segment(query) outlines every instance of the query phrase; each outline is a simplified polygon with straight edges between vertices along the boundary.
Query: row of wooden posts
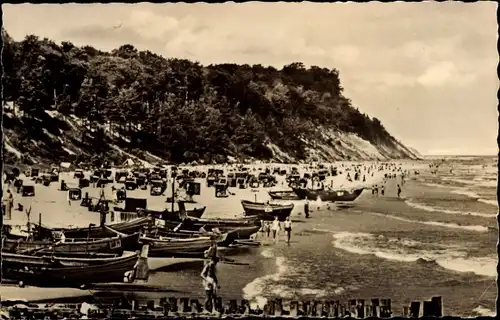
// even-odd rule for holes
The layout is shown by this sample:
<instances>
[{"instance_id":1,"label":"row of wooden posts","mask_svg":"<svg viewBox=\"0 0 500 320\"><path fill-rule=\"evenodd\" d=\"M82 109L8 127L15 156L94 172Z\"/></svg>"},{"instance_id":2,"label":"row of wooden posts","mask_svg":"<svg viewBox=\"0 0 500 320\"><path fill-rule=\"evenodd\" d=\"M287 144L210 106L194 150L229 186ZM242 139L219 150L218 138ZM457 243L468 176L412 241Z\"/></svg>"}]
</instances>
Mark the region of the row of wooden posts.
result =
<instances>
[{"instance_id":1,"label":"row of wooden posts","mask_svg":"<svg viewBox=\"0 0 500 320\"><path fill-rule=\"evenodd\" d=\"M240 315L272 317L272 316L299 317L303 316L312 317L340 318L349 317L362 319L371 317L386 318L392 317L391 299L372 299L368 301L361 299L352 299L343 304L339 300L333 301L291 301L285 309L282 299L276 299L267 302L263 309L252 309L248 300L243 300L238 304L238 300L230 300L224 305L221 298L216 298L215 311L228 315ZM110 304L99 304L87 311L88 318L99 319L120 316L145 316L157 318L179 316L195 316L206 311L199 300L186 298L161 298L158 305L153 299L142 305L135 300L130 301L120 300ZM420 317L442 317L442 306L441 297L434 297L429 301L424 301L422 305L420 301L415 301L403 308L403 317L415 318ZM80 311L81 305L67 305L57 308L51 307L51 314L61 313L77 315ZM31 313L37 313L44 312L42 307L32 308L10 309L11 316L18 314L26 316Z\"/></svg>"}]
</instances>

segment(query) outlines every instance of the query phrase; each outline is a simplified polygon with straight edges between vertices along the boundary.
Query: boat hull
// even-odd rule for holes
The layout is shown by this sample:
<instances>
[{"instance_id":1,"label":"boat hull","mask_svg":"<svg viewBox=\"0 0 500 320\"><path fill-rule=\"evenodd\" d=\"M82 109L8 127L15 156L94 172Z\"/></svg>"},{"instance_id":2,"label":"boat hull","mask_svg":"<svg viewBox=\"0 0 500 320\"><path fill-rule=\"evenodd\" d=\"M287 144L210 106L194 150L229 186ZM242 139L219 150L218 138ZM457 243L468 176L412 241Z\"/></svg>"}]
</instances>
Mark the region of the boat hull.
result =
<instances>
[{"instance_id":1,"label":"boat hull","mask_svg":"<svg viewBox=\"0 0 500 320\"><path fill-rule=\"evenodd\" d=\"M294 207L294 204L279 205L281 204L273 204L259 203L243 200L241 202L247 216L257 216L260 220L273 221L277 216L280 221L284 221L288 217L289 217Z\"/></svg>"},{"instance_id":2,"label":"boat hull","mask_svg":"<svg viewBox=\"0 0 500 320\"><path fill-rule=\"evenodd\" d=\"M117 236L116 234L108 229L98 226L87 228L50 228L38 225L34 225L38 237L42 239L52 238L54 232L59 232L63 231L67 239L68 238L104 238ZM115 230L127 234L132 234L140 231L146 226L150 226L153 221L151 218L145 217L123 222L116 223L108 225Z\"/></svg>"},{"instance_id":3,"label":"boat hull","mask_svg":"<svg viewBox=\"0 0 500 320\"><path fill-rule=\"evenodd\" d=\"M197 257L202 258L205 250L206 250L211 246L212 242L210 237L179 238L160 239L145 237L141 238L141 242L149 244L149 248L148 257L162 257L166 258L171 257Z\"/></svg>"},{"instance_id":4,"label":"boat hull","mask_svg":"<svg viewBox=\"0 0 500 320\"><path fill-rule=\"evenodd\" d=\"M318 198L322 201L329 202L350 202L356 200L361 194L364 188L356 189L352 191L342 190L314 190L299 188L293 188L294 191L300 199L306 199L313 201L317 200Z\"/></svg>"},{"instance_id":5,"label":"boat hull","mask_svg":"<svg viewBox=\"0 0 500 320\"><path fill-rule=\"evenodd\" d=\"M3 279L8 280L22 281L26 284L48 287L77 287L92 283L123 282L125 273L129 271L133 270L138 258L137 254L130 255L116 258L96 260L98 259L65 259L62 263L59 258L39 257L6 253L2 253L2 275Z\"/></svg>"},{"instance_id":6,"label":"boat hull","mask_svg":"<svg viewBox=\"0 0 500 320\"><path fill-rule=\"evenodd\" d=\"M299 198L294 191L269 191L268 193L271 198L271 199L278 200L299 200Z\"/></svg>"},{"instance_id":7,"label":"boat hull","mask_svg":"<svg viewBox=\"0 0 500 320\"><path fill-rule=\"evenodd\" d=\"M32 254L36 255L53 254L62 256L71 255L82 255L95 253L118 254L122 254L125 249L130 250L134 250L138 248L139 233L134 233L134 234L109 238L97 239L91 239L87 242L86 239L66 239L64 243L54 243L50 241L35 241L15 240L5 239L3 243L2 251L6 252Z\"/></svg>"}]
</instances>

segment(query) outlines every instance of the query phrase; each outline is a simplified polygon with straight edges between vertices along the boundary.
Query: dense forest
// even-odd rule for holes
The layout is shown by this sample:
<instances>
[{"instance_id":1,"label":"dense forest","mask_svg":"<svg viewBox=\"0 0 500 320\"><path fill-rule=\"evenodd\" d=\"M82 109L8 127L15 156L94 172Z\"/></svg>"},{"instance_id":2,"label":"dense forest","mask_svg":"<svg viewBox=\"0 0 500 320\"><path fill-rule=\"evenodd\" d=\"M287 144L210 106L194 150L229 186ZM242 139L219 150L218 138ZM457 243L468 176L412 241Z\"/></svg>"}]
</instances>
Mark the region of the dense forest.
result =
<instances>
[{"instance_id":1,"label":"dense forest","mask_svg":"<svg viewBox=\"0 0 500 320\"><path fill-rule=\"evenodd\" d=\"M139 155L148 153L174 163L195 161L212 162L223 162L230 156L237 159L250 158L265 160L276 159L276 149L296 160L310 160L308 150L319 142L339 147L343 142L321 136L320 130L355 134L378 148L385 157L413 157L413 153L395 140L385 129L379 120L362 113L344 95L337 70L312 66L307 68L300 62L292 63L279 70L271 66L224 64L203 66L198 62L170 57L165 58L149 51L139 51L131 45L126 44L110 52L103 52L90 46L78 47L69 42L57 43L28 34L23 41L14 41L4 29L3 63L4 67L3 90L5 108L4 129L9 145L19 151L23 162L30 162L33 157L46 158L52 161L74 159L99 161L118 156L111 144L131 154Z\"/></svg>"}]
</instances>

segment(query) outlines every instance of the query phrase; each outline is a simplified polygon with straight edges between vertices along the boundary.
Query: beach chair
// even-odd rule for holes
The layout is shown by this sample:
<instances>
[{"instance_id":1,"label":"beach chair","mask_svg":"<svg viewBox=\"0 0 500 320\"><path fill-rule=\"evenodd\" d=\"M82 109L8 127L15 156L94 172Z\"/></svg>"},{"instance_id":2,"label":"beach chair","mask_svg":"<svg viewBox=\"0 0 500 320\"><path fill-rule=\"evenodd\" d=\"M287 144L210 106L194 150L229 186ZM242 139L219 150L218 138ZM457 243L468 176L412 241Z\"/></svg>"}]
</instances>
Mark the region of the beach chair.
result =
<instances>
[{"instance_id":1,"label":"beach chair","mask_svg":"<svg viewBox=\"0 0 500 320\"><path fill-rule=\"evenodd\" d=\"M22 197L34 197L35 195L35 187L32 185L25 185L23 186L22 187Z\"/></svg>"},{"instance_id":2,"label":"beach chair","mask_svg":"<svg viewBox=\"0 0 500 320\"><path fill-rule=\"evenodd\" d=\"M69 199L75 201L81 200L82 198L82 193L81 189L77 188L70 188L72 189L68 189Z\"/></svg>"}]
</instances>

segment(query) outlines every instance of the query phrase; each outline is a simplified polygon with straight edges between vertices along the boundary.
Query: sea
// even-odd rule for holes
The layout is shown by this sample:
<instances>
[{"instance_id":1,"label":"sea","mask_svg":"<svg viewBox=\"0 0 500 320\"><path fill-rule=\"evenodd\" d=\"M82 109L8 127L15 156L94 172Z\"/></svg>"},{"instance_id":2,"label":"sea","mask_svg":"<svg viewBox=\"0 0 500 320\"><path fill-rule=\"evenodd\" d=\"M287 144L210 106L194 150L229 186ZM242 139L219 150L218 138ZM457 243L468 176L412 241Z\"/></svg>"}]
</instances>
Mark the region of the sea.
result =
<instances>
[{"instance_id":1,"label":"sea","mask_svg":"<svg viewBox=\"0 0 500 320\"><path fill-rule=\"evenodd\" d=\"M318 210L301 230L297 241L288 246L270 246L261 251L261 256L275 263L274 273L257 278L243 288L245 296L258 305L263 305L267 299L278 296L287 299L350 299L391 298L397 315L411 301L423 301L435 296L442 296L445 315L463 316L494 315L497 292L496 279L498 228L496 217L498 213L496 194L497 184L497 157L447 157L429 162L439 164L436 175L431 173L432 168L420 170L418 175L412 174L405 182L401 200L396 195L396 186L400 181L387 182L386 196L375 196L366 190L353 207L338 209Z\"/></svg>"}]
</instances>

